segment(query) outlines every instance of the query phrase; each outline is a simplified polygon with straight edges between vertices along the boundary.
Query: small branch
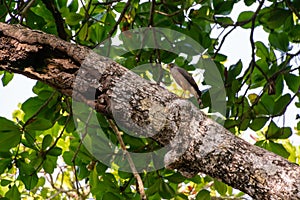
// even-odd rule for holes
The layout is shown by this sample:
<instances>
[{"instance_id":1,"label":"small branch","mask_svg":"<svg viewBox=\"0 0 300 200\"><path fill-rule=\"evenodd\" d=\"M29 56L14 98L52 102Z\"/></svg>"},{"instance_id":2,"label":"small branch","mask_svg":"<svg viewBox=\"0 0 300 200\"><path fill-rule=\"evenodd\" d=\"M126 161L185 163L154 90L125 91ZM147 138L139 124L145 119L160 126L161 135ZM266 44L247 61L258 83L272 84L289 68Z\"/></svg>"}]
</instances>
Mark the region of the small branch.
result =
<instances>
[{"instance_id":1,"label":"small branch","mask_svg":"<svg viewBox=\"0 0 300 200\"><path fill-rule=\"evenodd\" d=\"M228 24L225 26L233 26L233 27L230 31L226 33L222 39L220 46L218 48L214 54L215 55L211 58L215 58L217 54L220 50L227 36L236 28L240 26L242 26L250 22L252 22L252 28L251 32L253 32L254 26L255 26L255 22L256 18L264 3L264 0L262 0L256 10L252 17L249 19L244 21L233 23L235 24ZM215 19L215 23L217 23L216 21ZM250 33L252 34L254 33Z\"/></svg>"},{"instance_id":2,"label":"small branch","mask_svg":"<svg viewBox=\"0 0 300 200\"><path fill-rule=\"evenodd\" d=\"M147 199L144 189L144 186L141 178L137 171L133 161L130 155L127 150L123 140L120 132L115 124L113 120L109 119L108 121L111 127L116 134L117 136L117 138L124 153L125 155L126 153L127 159L128 161L131 169L135 178L136 178L138 186L138 189L141 196L141 200L142 198L144 200Z\"/></svg>"},{"instance_id":3,"label":"small branch","mask_svg":"<svg viewBox=\"0 0 300 200\"><path fill-rule=\"evenodd\" d=\"M286 109L284 109L279 113L275 115L270 116L274 118L275 117L276 117L280 116L284 114L288 106L290 105L297 95L299 95L300 91L299 93L300 87L298 91L298 92L295 93L287 104L285 108Z\"/></svg>"},{"instance_id":4,"label":"small branch","mask_svg":"<svg viewBox=\"0 0 300 200\"><path fill-rule=\"evenodd\" d=\"M183 11L183 9L179 9L181 10L178 10L174 12L169 14L158 10L155 10L155 14L156 13L169 17L175 16L176 15Z\"/></svg>"},{"instance_id":5,"label":"small branch","mask_svg":"<svg viewBox=\"0 0 300 200\"><path fill-rule=\"evenodd\" d=\"M90 8L92 4L92 0L91 2L90 0L87 6L87 9L86 6L85 7L84 2L81 0L80 1L82 5L82 9L83 8L85 12L84 14L85 16L84 15L84 20L82 20L81 26L79 28L76 33L72 36L73 38L77 36L81 31L82 29L89 20L91 18L93 18L91 16L96 8L96 6L94 6L94 7L90 14L89 13ZM98 19L97 22L100 22ZM85 39L87 36L86 34Z\"/></svg>"},{"instance_id":6,"label":"small branch","mask_svg":"<svg viewBox=\"0 0 300 200\"><path fill-rule=\"evenodd\" d=\"M75 160L78 154L84 139L88 132L88 124L92 116L93 111L91 110L85 123L86 123L84 134L83 134L79 144L71 160L72 164L73 162L73 167L74 173L76 184L76 191L79 196L80 194L79 188L80 190L79 182L77 174L75 167L76 165Z\"/></svg>"},{"instance_id":7,"label":"small branch","mask_svg":"<svg viewBox=\"0 0 300 200\"><path fill-rule=\"evenodd\" d=\"M58 142L58 141L62 136L66 128L66 127L70 121L71 117L71 113L70 116L69 114L62 130L61 131L59 135L56 139L53 144L46 152L46 154L52 149L55 147Z\"/></svg>"},{"instance_id":8,"label":"small branch","mask_svg":"<svg viewBox=\"0 0 300 200\"><path fill-rule=\"evenodd\" d=\"M298 10L297 12L297 9L291 4L290 0L284 0L284 1L289 9L297 16L300 21L300 15Z\"/></svg>"},{"instance_id":9,"label":"small branch","mask_svg":"<svg viewBox=\"0 0 300 200\"><path fill-rule=\"evenodd\" d=\"M8 6L6 1L3 1L3 3L8 13L11 18L6 21L7 23L11 21L13 19L17 21L18 21L18 19L15 15L14 16L10 10L11 2L10 0L9 4Z\"/></svg>"},{"instance_id":10,"label":"small branch","mask_svg":"<svg viewBox=\"0 0 300 200\"><path fill-rule=\"evenodd\" d=\"M118 19L116 23L109 33L108 35L108 39L109 38L113 35L116 30L118 26L121 22L124 17L127 10L130 5L131 1L132 0L128 0Z\"/></svg>"},{"instance_id":11,"label":"small branch","mask_svg":"<svg viewBox=\"0 0 300 200\"><path fill-rule=\"evenodd\" d=\"M236 26L234 26L231 30L226 33L222 39L220 44L216 51L212 57L213 60L217 55L218 53L221 49L221 48L223 45L225 41L225 40L230 33L235 29L238 27Z\"/></svg>"},{"instance_id":12,"label":"small branch","mask_svg":"<svg viewBox=\"0 0 300 200\"><path fill-rule=\"evenodd\" d=\"M41 107L27 120L22 127L22 129L23 131L26 127L28 125L34 121L35 120L34 118L45 108L52 99L56 93L56 91L54 91L51 95L47 100L47 102L46 100L42 106L41 104Z\"/></svg>"},{"instance_id":13,"label":"small branch","mask_svg":"<svg viewBox=\"0 0 300 200\"><path fill-rule=\"evenodd\" d=\"M61 14L55 5L55 2L52 0L42 0L42 1L45 5L47 9L51 12L56 24L58 35L61 39L66 40L68 39L68 35L66 31L65 30L64 20L61 15Z\"/></svg>"},{"instance_id":14,"label":"small branch","mask_svg":"<svg viewBox=\"0 0 300 200\"><path fill-rule=\"evenodd\" d=\"M35 2L35 0L30 0L26 5L20 12L20 14L23 18L24 14L25 16L27 12L30 8Z\"/></svg>"},{"instance_id":15,"label":"small branch","mask_svg":"<svg viewBox=\"0 0 300 200\"><path fill-rule=\"evenodd\" d=\"M148 27L153 27L153 21L154 13L155 9L154 11L155 7L155 0L152 0L150 9L150 13Z\"/></svg>"},{"instance_id":16,"label":"small branch","mask_svg":"<svg viewBox=\"0 0 300 200\"><path fill-rule=\"evenodd\" d=\"M121 0L111 0L108 2L102 2L92 3L97 6L98 5L112 5L114 3L121 2Z\"/></svg>"}]
</instances>

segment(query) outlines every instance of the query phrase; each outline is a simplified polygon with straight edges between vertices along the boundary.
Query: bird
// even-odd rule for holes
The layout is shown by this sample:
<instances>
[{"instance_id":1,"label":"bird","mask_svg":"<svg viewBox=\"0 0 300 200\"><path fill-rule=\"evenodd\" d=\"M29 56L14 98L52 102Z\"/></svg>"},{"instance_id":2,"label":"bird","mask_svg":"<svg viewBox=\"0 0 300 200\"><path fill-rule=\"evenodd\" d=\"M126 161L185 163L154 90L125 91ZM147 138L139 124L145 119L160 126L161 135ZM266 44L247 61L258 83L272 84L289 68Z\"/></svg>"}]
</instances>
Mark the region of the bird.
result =
<instances>
[{"instance_id":1,"label":"bird","mask_svg":"<svg viewBox=\"0 0 300 200\"><path fill-rule=\"evenodd\" d=\"M199 90L198 86L195 81L191 74L189 73L184 69L179 67L173 63L169 63L167 66L170 70L170 72L172 76L175 81L184 91L188 91L196 98L198 103L201 108L202 106L201 96L202 94L200 90Z\"/></svg>"}]
</instances>

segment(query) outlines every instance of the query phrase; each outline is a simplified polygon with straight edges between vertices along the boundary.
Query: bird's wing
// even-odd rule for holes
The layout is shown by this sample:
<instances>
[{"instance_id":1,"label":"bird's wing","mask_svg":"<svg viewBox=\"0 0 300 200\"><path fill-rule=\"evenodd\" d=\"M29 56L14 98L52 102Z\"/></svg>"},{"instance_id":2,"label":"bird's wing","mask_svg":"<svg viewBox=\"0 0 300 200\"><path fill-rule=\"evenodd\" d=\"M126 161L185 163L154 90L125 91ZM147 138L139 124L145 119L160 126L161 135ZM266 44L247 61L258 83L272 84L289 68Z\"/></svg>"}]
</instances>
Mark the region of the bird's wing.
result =
<instances>
[{"instance_id":1,"label":"bird's wing","mask_svg":"<svg viewBox=\"0 0 300 200\"><path fill-rule=\"evenodd\" d=\"M198 86L195 81L191 74L186 71L185 69L178 67L175 68L185 77L185 78L190 84L191 85L195 88L197 88L196 91L199 90ZM201 92L200 95L201 97Z\"/></svg>"}]
</instances>

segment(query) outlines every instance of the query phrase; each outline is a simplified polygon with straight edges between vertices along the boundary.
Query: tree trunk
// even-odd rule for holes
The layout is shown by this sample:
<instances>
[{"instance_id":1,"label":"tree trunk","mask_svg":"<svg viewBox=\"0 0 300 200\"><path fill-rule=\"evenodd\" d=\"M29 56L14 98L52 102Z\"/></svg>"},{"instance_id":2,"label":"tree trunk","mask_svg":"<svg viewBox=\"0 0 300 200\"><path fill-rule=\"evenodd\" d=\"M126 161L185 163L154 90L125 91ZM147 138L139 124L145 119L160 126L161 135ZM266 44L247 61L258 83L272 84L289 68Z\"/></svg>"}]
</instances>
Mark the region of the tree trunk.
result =
<instances>
[{"instance_id":1,"label":"tree trunk","mask_svg":"<svg viewBox=\"0 0 300 200\"><path fill-rule=\"evenodd\" d=\"M111 117L118 116L122 121L123 126L138 133L143 132L146 136L154 138L161 145L171 147L164 157L165 166L170 169L178 169L185 177L191 177L201 172L221 180L229 185L242 191L257 199L300 199L300 169L298 165L291 163L279 156L258 147L254 146L235 136L220 125L209 118L191 103L176 96L160 86L145 80L110 59L98 55L88 48L72 44L61 40L57 37L36 31L30 30L20 26L0 23L0 70L22 74L50 85L65 95L84 102L106 116ZM157 134L150 135L153 131Z\"/></svg>"}]
</instances>

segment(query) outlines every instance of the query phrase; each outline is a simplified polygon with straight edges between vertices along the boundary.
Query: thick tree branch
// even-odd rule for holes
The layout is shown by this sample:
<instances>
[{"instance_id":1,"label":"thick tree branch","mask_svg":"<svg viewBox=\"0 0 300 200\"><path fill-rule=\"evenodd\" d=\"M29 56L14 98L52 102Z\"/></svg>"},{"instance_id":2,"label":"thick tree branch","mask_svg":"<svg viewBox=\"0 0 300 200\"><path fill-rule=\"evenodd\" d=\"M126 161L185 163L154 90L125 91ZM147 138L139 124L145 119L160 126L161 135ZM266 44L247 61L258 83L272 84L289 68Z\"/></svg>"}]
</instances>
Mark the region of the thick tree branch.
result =
<instances>
[{"instance_id":1,"label":"thick tree branch","mask_svg":"<svg viewBox=\"0 0 300 200\"><path fill-rule=\"evenodd\" d=\"M18 26L0 23L0 70L5 70L22 74L50 85L65 95L81 100L93 107L98 111L110 117L117 116L122 120L124 128L137 133L141 132L146 133L145 136L151 137L164 146L168 146L169 150L164 158L166 168L178 170L187 177L191 177L200 172L205 173L245 192L256 199L300 199L300 167L279 156L252 145L233 135L220 125L207 117L201 111L188 101L179 98L158 85L147 81L141 78L112 60L101 56L86 48L65 42L54 36L34 31ZM80 77L79 81L76 75ZM151 136L153 132L157 133Z\"/></svg>"}]
</instances>

